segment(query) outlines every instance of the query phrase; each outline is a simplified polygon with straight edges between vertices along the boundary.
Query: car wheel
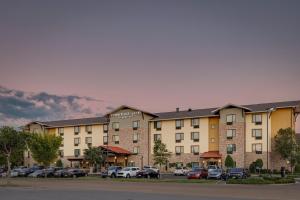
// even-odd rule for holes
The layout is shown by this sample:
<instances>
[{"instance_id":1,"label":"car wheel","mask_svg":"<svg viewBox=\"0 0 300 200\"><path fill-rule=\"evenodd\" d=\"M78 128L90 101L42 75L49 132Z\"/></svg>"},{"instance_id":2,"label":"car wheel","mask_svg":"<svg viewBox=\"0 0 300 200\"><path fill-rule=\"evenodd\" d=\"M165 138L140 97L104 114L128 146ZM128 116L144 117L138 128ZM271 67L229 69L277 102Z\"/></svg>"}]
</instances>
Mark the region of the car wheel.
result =
<instances>
[{"instance_id":1,"label":"car wheel","mask_svg":"<svg viewBox=\"0 0 300 200\"><path fill-rule=\"evenodd\" d=\"M116 178L116 176L113 172L111 175L111 178Z\"/></svg>"},{"instance_id":2,"label":"car wheel","mask_svg":"<svg viewBox=\"0 0 300 200\"><path fill-rule=\"evenodd\" d=\"M130 175L128 174L127 173L126 178L130 178Z\"/></svg>"}]
</instances>

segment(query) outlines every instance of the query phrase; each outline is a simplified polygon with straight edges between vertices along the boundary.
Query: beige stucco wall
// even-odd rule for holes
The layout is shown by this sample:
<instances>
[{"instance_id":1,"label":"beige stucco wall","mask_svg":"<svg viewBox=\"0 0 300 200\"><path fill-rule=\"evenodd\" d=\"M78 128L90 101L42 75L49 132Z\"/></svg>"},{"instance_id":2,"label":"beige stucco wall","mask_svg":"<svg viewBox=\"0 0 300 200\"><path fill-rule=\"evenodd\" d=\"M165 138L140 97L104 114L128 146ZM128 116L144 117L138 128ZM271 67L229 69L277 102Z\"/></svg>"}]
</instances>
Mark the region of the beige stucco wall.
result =
<instances>
[{"instance_id":1,"label":"beige stucco wall","mask_svg":"<svg viewBox=\"0 0 300 200\"><path fill-rule=\"evenodd\" d=\"M200 127L198 128L193 128L191 125L191 119L184 119L184 127L183 127L179 130L178 131L175 127L175 120L172 120L162 121L162 127L161 131L156 131L156 129L154 129L154 122L150 122L151 148L151 153L153 153L154 139L154 134L161 134L162 140L162 142L166 144L168 151L175 153L175 146L184 146L184 153L191 153L191 146L194 145L199 145L199 153L207 152L208 150L208 136L209 118L200 118ZM175 143L175 134L177 133L184 133L184 140L179 143ZM199 142L194 142L191 138L191 132L199 132Z\"/></svg>"},{"instance_id":2,"label":"beige stucco wall","mask_svg":"<svg viewBox=\"0 0 300 200\"><path fill-rule=\"evenodd\" d=\"M262 123L261 125L257 125L254 123L252 123L252 114L246 114L246 152L252 152L252 144L261 143L262 143L262 151L265 152L267 151L267 142L268 138L267 135L269 135L269 152L271 152L271 118L269 118L269 122L267 122L268 118L268 114L266 113L256 113L258 114L262 114ZM262 129L262 139L260 140L256 140L255 137L252 137L252 129ZM269 127L268 130L269 130L269 134L267 134L267 123Z\"/></svg>"}]
</instances>

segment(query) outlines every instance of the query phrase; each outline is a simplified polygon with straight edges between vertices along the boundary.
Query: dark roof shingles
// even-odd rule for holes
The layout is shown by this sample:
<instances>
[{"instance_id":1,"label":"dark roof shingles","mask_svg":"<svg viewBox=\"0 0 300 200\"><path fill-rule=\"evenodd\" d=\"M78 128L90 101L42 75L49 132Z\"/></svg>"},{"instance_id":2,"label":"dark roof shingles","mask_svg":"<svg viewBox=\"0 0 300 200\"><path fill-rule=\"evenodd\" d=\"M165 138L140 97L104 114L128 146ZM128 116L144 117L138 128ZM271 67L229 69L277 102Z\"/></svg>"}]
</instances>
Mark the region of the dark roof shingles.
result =
<instances>
[{"instance_id":1,"label":"dark roof shingles","mask_svg":"<svg viewBox=\"0 0 300 200\"><path fill-rule=\"evenodd\" d=\"M107 118L103 117L95 117L91 118L86 118L76 119L64 120L56 121L42 122L40 123L47 125L45 126L54 127L70 126L81 125L86 125L99 124L103 124L107 122Z\"/></svg>"}]
</instances>

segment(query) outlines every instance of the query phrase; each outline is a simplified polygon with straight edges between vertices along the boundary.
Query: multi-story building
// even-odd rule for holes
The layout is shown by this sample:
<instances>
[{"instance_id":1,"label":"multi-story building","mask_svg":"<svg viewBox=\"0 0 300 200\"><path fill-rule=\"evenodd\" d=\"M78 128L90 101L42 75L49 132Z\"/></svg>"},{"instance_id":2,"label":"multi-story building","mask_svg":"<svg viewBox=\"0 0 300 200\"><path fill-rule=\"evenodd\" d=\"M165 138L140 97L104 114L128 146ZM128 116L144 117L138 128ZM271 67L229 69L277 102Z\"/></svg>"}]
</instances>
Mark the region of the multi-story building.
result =
<instances>
[{"instance_id":1,"label":"multi-story building","mask_svg":"<svg viewBox=\"0 0 300 200\"><path fill-rule=\"evenodd\" d=\"M264 163L264 168L277 169L288 164L274 151L273 140L280 128L290 128L294 129L297 116L300 111L300 101L283 102L243 105L228 104L222 107L215 108L188 110L181 111L177 108L175 112L152 113L128 106L122 106L101 117L67 120L44 122L32 122L26 126L27 130L36 133L54 134L59 135L64 139L59 151L60 158L66 165L73 166L77 165L85 166L84 155L84 150L91 146L100 147L107 153L108 157L107 163L111 165L116 164L125 166L129 165L134 166L153 165L153 147L156 140L160 140L165 143L170 155L169 164L185 165L189 164L193 166L213 164L224 166L224 162L227 155L231 155L238 167L248 167L254 160L261 158ZM34 162L29 153L25 155L25 164L31 166Z\"/></svg>"}]
</instances>

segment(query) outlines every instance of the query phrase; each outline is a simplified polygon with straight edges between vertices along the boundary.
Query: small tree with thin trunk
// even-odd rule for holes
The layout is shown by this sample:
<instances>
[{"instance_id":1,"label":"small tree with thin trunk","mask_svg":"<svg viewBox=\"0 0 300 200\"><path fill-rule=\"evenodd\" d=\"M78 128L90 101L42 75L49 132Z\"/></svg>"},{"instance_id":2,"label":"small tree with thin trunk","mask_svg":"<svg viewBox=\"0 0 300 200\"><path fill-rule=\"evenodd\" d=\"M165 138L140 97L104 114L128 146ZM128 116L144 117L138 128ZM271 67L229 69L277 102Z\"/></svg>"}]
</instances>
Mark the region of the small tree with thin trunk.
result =
<instances>
[{"instance_id":1,"label":"small tree with thin trunk","mask_svg":"<svg viewBox=\"0 0 300 200\"><path fill-rule=\"evenodd\" d=\"M11 174L11 161L13 157L18 155L19 153L24 151L26 148L26 144L27 136L25 133L17 131L14 128L5 126L0 128L0 154L4 157L6 161L7 171L7 183L9 183L9 179Z\"/></svg>"},{"instance_id":2,"label":"small tree with thin trunk","mask_svg":"<svg viewBox=\"0 0 300 200\"><path fill-rule=\"evenodd\" d=\"M161 140L157 140L157 142L156 140L153 148L154 158L153 158L155 163L153 164L158 164L160 167L161 169L161 166L167 164L168 160L169 156L170 158L170 153L168 151L166 147L166 144L162 143Z\"/></svg>"},{"instance_id":3,"label":"small tree with thin trunk","mask_svg":"<svg viewBox=\"0 0 300 200\"><path fill-rule=\"evenodd\" d=\"M233 158L229 155L228 154L225 160L225 164L226 168L233 168L235 164L234 165L234 161Z\"/></svg>"},{"instance_id":4,"label":"small tree with thin trunk","mask_svg":"<svg viewBox=\"0 0 300 200\"><path fill-rule=\"evenodd\" d=\"M91 165L92 163L93 169L95 169L96 165L99 164L103 164L105 162L106 158L105 152L100 148L98 147L89 147L89 149L86 149L84 152L84 156L85 160L87 160Z\"/></svg>"},{"instance_id":5,"label":"small tree with thin trunk","mask_svg":"<svg viewBox=\"0 0 300 200\"><path fill-rule=\"evenodd\" d=\"M275 137L275 141L274 139L275 145L275 151L279 153L283 159L288 161L290 165L291 169L292 173L293 172L293 168L296 164L300 162L299 156L300 154L300 150L299 145L297 142L295 132L292 128L288 128L284 129L280 129Z\"/></svg>"},{"instance_id":6,"label":"small tree with thin trunk","mask_svg":"<svg viewBox=\"0 0 300 200\"><path fill-rule=\"evenodd\" d=\"M57 159L58 155L58 151L62 141L62 139L60 136L56 136L53 134L32 134L31 139L29 145L30 150L35 161L42 164L46 167L49 167L51 163L55 161Z\"/></svg>"}]
</instances>

